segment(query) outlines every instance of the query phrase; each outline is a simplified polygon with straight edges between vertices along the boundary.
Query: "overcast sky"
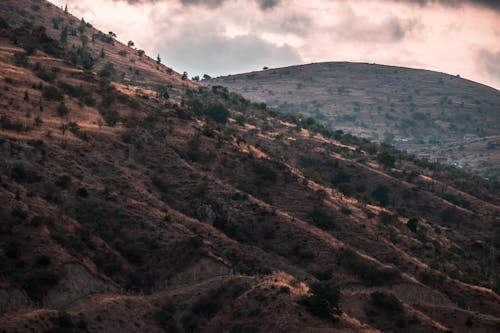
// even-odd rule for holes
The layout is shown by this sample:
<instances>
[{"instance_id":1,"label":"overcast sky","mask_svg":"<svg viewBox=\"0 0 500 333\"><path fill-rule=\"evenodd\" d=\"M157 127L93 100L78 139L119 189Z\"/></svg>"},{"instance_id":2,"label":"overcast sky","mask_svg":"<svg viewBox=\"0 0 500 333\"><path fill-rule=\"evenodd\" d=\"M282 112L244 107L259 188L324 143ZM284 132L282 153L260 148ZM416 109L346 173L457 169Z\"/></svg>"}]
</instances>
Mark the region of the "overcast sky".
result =
<instances>
[{"instance_id":1,"label":"overcast sky","mask_svg":"<svg viewBox=\"0 0 500 333\"><path fill-rule=\"evenodd\" d=\"M50 0L59 5L67 3L70 11L78 17L83 17L103 31L114 31L122 43L131 40L153 57L160 53L163 62L180 72L187 71L190 76L208 74L213 76L237 73L260 69L264 66L277 67L303 63L330 61L355 61L431 69L465 77L500 89L500 0L263 0Z\"/></svg>"}]
</instances>

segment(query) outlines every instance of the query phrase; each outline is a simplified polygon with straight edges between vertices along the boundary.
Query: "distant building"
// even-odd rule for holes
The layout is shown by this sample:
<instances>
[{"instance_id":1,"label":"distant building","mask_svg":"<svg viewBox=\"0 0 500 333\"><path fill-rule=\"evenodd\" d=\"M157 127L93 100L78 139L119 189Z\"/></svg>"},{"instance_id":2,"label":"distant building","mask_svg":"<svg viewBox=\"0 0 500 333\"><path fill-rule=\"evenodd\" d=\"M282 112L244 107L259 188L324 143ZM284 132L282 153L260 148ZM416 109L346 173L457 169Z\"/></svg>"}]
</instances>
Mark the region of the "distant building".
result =
<instances>
[{"instance_id":1,"label":"distant building","mask_svg":"<svg viewBox=\"0 0 500 333\"><path fill-rule=\"evenodd\" d=\"M463 140L467 141L471 141L477 139L478 137L477 135L473 134L466 134L463 136Z\"/></svg>"}]
</instances>

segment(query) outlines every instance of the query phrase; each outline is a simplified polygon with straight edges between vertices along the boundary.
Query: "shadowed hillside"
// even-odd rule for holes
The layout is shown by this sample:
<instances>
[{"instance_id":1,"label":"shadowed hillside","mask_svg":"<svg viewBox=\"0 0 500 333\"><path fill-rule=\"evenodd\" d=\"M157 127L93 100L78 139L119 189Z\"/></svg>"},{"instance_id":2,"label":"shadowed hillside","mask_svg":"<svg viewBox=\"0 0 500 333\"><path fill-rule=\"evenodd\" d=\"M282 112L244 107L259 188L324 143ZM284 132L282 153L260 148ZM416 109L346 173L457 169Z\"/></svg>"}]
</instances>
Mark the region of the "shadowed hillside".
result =
<instances>
[{"instance_id":1,"label":"shadowed hillside","mask_svg":"<svg viewBox=\"0 0 500 333\"><path fill-rule=\"evenodd\" d=\"M264 103L285 113L300 114L311 117L332 129L339 130L376 141L389 143L425 158L466 168L491 179L499 179L500 149L500 132L498 124L500 120L500 91L459 77L431 71L360 63L317 63L221 77L211 80L209 84L220 84L250 99Z\"/></svg>"},{"instance_id":2,"label":"shadowed hillside","mask_svg":"<svg viewBox=\"0 0 500 333\"><path fill-rule=\"evenodd\" d=\"M68 14L45 2L24 0L0 3L0 243L0 332L285 332L470 332L489 332L499 329L500 193L495 184L453 168L422 161L386 145L379 145L338 131L334 133L312 120L281 113L217 86L211 88L158 71L157 81L122 81L96 63L87 67L81 52L50 36L34 16L31 27L17 25L13 19L18 11L42 13L43 23ZM109 45L109 53L122 46L115 41ZM144 64L155 63L143 55ZM170 85L159 91L157 85Z\"/></svg>"}]
</instances>

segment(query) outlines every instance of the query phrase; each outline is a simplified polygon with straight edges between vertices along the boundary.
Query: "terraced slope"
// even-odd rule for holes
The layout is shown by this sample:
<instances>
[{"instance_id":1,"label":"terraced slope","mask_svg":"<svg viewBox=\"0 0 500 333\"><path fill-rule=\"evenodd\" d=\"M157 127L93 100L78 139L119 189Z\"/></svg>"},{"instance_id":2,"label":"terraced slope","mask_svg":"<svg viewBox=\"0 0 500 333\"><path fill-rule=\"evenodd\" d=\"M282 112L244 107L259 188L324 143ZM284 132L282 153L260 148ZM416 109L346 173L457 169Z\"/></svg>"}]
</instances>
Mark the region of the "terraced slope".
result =
<instances>
[{"instance_id":1,"label":"terraced slope","mask_svg":"<svg viewBox=\"0 0 500 333\"><path fill-rule=\"evenodd\" d=\"M223 85L249 99L264 103L285 113L300 114L313 118L331 129L340 130L379 142L384 141L425 158L466 168L491 179L499 179L500 151L499 135L500 107L500 91L459 77L431 71L372 64L330 62L288 67L216 78L207 82L212 85Z\"/></svg>"},{"instance_id":2,"label":"terraced slope","mask_svg":"<svg viewBox=\"0 0 500 333\"><path fill-rule=\"evenodd\" d=\"M273 111L220 87L209 88L164 74L170 98L143 84L135 86L114 81L113 73L84 68L79 55L37 29L16 28L0 19L0 275L0 332L75 332L164 332L374 332L378 331L441 332L495 331L500 325L498 266L500 193L493 183L451 168L421 161L391 148L337 132L330 132L319 124ZM0 6L2 13L47 3L24 0L15 7ZM56 9L49 13L65 15Z\"/></svg>"}]
</instances>

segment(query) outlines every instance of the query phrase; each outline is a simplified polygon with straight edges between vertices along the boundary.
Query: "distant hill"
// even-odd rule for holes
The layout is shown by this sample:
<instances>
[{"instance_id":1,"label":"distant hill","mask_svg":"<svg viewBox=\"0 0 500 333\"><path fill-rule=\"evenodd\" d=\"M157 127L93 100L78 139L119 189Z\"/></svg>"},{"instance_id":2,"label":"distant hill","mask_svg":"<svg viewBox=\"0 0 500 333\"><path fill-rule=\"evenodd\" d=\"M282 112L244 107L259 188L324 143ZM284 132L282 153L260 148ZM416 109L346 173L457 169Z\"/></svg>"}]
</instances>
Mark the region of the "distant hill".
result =
<instances>
[{"instance_id":1,"label":"distant hill","mask_svg":"<svg viewBox=\"0 0 500 333\"><path fill-rule=\"evenodd\" d=\"M426 158L452 164L472 170L486 177L500 180L500 92L490 87L447 74L425 70L361 63L331 62L287 67L221 77L206 81L212 85L222 85L250 99L264 103L283 112L310 116L332 129L337 129L379 142L384 141Z\"/></svg>"},{"instance_id":2,"label":"distant hill","mask_svg":"<svg viewBox=\"0 0 500 333\"><path fill-rule=\"evenodd\" d=\"M393 148L326 128L313 120L278 112L219 86L210 88L169 70L146 55L140 56L114 39L83 41L99 32L88 27L61 41L61 33L82 21L43 0L2 0L0 10L0 332L154 332L343 332L494 332L500 327L500 185L452 167L417 159ZM141 68L138 76L120 75L128 63ZM59 29L44 27L57 20Z\"/></svg>"}]
</instances>

